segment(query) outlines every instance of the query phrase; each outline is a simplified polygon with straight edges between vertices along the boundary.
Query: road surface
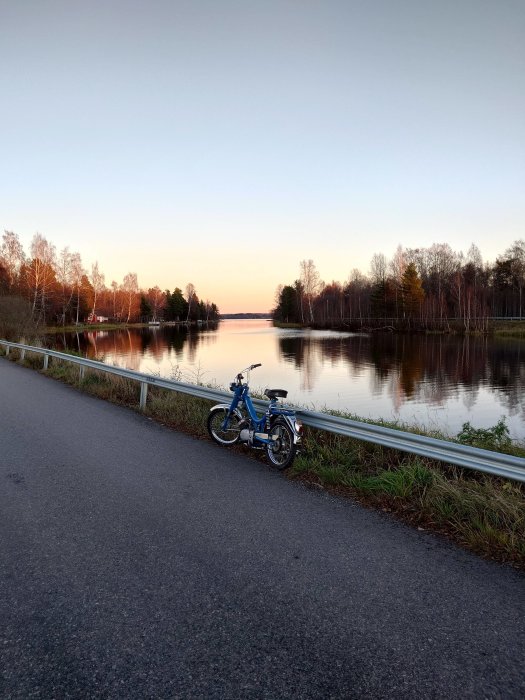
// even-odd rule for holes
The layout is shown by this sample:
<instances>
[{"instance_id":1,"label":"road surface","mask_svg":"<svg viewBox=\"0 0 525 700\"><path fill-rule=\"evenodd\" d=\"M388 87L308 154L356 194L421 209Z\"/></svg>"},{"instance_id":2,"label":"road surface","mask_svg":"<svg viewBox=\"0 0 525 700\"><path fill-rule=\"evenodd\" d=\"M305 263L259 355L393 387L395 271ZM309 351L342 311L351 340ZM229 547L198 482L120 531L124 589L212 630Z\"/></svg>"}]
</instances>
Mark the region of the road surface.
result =
<instances>
[{"instance_id":1,"label":"road surface","mask_svg":"<svg viewBox=\"0 0 525 700\"><path fill-rule=\"evenodd\" d=\"M525 576L509 568L482 560L442 540L347 501L291 483L262 463L163 427L134 412L88 396L30 370L0 358L0 698L521 698L525 697Z\"/></svg>"}]
</instances>

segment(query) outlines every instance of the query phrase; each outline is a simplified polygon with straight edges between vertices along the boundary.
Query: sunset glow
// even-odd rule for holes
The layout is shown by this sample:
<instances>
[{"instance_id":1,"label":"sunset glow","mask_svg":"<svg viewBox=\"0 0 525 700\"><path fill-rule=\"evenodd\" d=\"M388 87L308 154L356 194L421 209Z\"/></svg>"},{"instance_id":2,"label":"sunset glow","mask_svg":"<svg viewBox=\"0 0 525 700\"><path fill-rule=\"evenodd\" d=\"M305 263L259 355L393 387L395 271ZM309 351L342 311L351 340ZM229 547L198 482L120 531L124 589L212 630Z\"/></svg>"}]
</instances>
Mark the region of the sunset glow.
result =
<instances>
[{"instance_id":1,"label":"sunset glow","mask_svg":"<svg viewBox=\"0 0 525 700\"><path fill-rule=\"evenodd\" d=\"M370 2L259 2L155 0L151 2L0 2L1 120L0 228L16 232L26 249L37 230L60 250L65 246L80 253L87 269L97 260L108 284L135 271L141 288L174 289L192 281L200 297L214 300L222 312L268 312L273 306L276 287L298 278L301 259L313 259L323 280L344 282L355 267L367 274L373 253L393 254L397 246L415 247L448 242L456 252L477 244L485 260L493 260L516 239L525 237L525 41L525 4L519 3L442 2L433 4L412 0Z\"/></svg>"}]
</instances>

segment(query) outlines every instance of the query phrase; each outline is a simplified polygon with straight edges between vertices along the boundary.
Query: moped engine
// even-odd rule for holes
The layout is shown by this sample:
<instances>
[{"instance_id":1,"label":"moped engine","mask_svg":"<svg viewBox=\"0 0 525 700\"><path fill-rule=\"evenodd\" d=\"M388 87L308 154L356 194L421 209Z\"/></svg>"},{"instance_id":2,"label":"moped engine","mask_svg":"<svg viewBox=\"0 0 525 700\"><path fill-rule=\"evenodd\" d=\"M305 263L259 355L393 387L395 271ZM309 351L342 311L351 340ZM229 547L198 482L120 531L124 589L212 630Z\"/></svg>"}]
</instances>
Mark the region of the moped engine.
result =
<instances>
[{"instance_id":1,"label":"moped engine","mask_svg":"<svg viewBox=\"0 0 525 700\"><path fill-rule=\"evenodd\" d=\"M241 429L240 434L240 441L246 443L250 446L254 445L253 444L254 431L246 427Z\"/></svg>"}]
</instances>

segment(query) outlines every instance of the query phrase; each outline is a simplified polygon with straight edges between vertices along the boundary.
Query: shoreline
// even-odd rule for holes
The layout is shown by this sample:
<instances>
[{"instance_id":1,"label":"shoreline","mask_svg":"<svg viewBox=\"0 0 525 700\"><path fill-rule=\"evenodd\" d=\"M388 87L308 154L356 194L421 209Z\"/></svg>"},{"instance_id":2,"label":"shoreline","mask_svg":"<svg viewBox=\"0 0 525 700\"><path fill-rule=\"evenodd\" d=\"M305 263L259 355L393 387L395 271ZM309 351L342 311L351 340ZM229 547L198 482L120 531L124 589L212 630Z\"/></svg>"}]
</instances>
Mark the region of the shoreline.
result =
<instances>
[{"instance_id":1,"label":"shoreline","mask_svg":"<svg viewBox=\"0 0 525 700\"><path fill-rule=\"evenodd\" d=\"M402 320L395 322L389 319L389 323L378 319L376 323L372 323L375 319L365 321L357 320L333 324L315 323L308 324L296 323L289 323L272 320L273 326L277 328L303 330L324 330L344 332L367 333L379 333L384 332L409 335L459 335L480 336L525 337L525 319L488 321L484 329L474 328L466 329L457 323L448 322L448 327L444 328L417 326L414 322L408 323Z\"/></svg>"}]
</instances>

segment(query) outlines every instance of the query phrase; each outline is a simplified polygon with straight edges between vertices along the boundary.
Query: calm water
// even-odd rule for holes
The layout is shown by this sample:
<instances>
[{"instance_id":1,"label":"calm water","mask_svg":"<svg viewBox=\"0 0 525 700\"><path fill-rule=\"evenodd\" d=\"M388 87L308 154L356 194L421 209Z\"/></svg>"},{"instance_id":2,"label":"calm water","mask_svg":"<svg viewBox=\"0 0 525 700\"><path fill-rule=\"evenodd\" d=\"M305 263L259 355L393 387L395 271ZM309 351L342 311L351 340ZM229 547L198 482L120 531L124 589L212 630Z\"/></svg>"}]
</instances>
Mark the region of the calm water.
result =
<instances>
[{"instance_id":1,"label":"calm water","mask_svg":"<svg viewBox=\"0 0 525 700\"><path fill-rule=\"evenodd\" d=\"M351 412L363 417L395 419L431 428L439 428L452 435L458 432L465 420L477 427L490 427L504 415L514 438L525 439L525 401L522 389L525 382L525 342L518 339L463 338L450 336L409 336L386 334L356 334L325 331L298 331L273 328L270 322L258 320L227 320L214 329L177 329L172 327L69 334L48 339L48 346L79 350L85 355L102 359L108 363L152 374L227 386L237 371L252 363L261 362L263 366L252 373L251 388L287 388L289 402L320 410L327 407Z\"/></svg>"}]
</instances>

